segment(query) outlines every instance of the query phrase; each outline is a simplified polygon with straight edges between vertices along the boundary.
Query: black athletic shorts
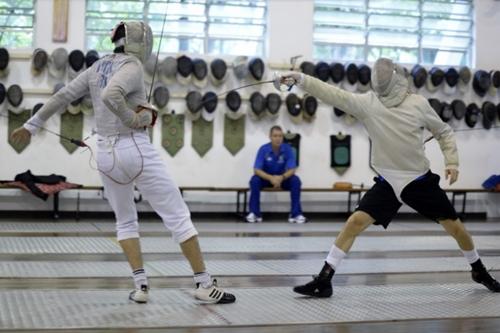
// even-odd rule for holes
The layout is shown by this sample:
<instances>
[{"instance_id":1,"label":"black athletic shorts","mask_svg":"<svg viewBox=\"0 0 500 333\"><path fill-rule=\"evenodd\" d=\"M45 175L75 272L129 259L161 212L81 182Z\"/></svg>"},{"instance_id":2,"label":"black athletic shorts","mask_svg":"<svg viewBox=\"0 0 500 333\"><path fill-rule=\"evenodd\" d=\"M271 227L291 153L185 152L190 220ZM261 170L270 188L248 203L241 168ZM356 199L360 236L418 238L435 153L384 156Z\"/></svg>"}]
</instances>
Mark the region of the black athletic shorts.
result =
<instances>
[{"instance_id":1,"label":"black athletic shorts","mask_svg":"<svg viewBox=\"0 0 500 333\"><path fill-rule=\"evenodd\" d=\"M430 171L418 179L411 182L402 191L401 198L406 204L428 219L436 221L447 219L458 219L457 214L446 194L439 186L440 177ZM355 210L365 212L376 220L374 224L381 225L386 228L397 213L402 204L398 200L394 191L391 185L381 177L374 177L375 185L369 190L366 193Z\"/></svg>"}]
</instances>

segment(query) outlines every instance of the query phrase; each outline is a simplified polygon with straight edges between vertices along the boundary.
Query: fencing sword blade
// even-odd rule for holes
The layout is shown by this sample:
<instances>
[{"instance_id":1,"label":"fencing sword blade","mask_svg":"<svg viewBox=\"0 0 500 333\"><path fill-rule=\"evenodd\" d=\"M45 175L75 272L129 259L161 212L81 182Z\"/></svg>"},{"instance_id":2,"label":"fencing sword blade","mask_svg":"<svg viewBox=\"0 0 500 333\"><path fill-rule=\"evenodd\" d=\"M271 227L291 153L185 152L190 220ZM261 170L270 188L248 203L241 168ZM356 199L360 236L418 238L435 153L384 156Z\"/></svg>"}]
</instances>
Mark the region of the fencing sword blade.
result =
<instances>
[{"instance_id":1,"label":"fencing sword blade","mask_svg":"<svg viewBox=\"0 0 500 333\"><path fill-rule=\"evenodd\" d=\"M156 73L159 59L159 56L161 48L161 43L163 38L165 23L166 23L167 13L168 3L165 3L166 7L164 17L161 33L157 51L154 68L150 89L147 101L149 103L151 102L151 98L153 89L154 86Z\"/></svg>"}]
</instances>

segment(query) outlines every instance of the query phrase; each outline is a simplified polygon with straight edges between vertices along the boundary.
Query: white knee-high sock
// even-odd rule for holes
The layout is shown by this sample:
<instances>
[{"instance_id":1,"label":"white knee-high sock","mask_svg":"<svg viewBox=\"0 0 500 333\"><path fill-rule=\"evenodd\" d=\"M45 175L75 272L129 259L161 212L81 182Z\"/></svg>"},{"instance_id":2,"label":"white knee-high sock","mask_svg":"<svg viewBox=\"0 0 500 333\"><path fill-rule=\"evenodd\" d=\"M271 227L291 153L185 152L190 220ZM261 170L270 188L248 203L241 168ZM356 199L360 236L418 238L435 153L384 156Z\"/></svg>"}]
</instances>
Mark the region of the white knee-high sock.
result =
<instances>
[{"instance_id":1,"label":"white knee-high sock","mask_svg":"<svg viewBox=\"0 0 500 333\"><path fill-rule=\"evenodd\" d=\"M470 265L480 259L479 255L476 249L472 249L474 250L466 251L462 250L462 253Z\"/></svg>"},{"instance_id":2,"label":"white knee-high sock","mask_svg":"<svg viewBox=\"0 0 500 333\"><path fill-rule=\"evenodd\" d=\"M336 246L334 244L331 248L329 253L327 257L326 256L326 261L332 268L336 270L346 255L346 253Z\"/></svg>"},{"instance_id":3,"label":"white knee-high sock","mask_svg":"<svg viewBox=\"0 0 500 333\"><path fill-rule=\"evenodd\" d=\"M134 284L136 289L141 289L141 286L144 285L148 285L147 277L144 269L138 269L134 271L133 270L133 274Z\"/></svg>"},{"instance_id":4,"label":"white knee-high sock","mask_svg":"<svg viewBox=\"0 0 500 333\"><path fill-rule=\"evenodd\" d=\"M212 280L210 274L207 272L203 272L199 273L195 273L194 275L194 279L195 283L199 283L203 288L208 288L212 286Z\"/></svg>"}]
</instances>

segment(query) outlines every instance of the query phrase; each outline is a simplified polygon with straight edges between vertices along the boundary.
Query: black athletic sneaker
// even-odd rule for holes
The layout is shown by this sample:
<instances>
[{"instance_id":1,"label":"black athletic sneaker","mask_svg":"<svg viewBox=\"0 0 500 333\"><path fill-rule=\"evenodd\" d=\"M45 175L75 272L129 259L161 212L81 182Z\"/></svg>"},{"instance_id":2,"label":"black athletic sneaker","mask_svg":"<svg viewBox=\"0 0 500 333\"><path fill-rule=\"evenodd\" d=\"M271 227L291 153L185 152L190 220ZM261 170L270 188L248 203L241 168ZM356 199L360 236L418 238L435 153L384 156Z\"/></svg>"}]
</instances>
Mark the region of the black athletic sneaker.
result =
<instances>
[{"instance_id":1,"label":"black athletic sneaker","mask_svg":"<svg viewBox=\"0 0 500 333\"><path fill-rule=\"evenodd\" d=\"M473 270L471 272L472 279L476 282L482 284L487 287L490 291L495 292L500 292L500 283L492 277L489 273L489 272L484 269L479 271Z\"/></svg>"},{"instance_id":2,"label":"black athletic sneaker","mask_svg":"<svg viewBox=\"0 0 500 333\"><path fill-rule=\"evenodd\" d=\"M313 281L310 282L304 285L294 287L293 291L300 294L320 298L324 298L332 296L332 287L331 280L323 278L319 276L313 276Z\"/></svg>"}]
</instances>

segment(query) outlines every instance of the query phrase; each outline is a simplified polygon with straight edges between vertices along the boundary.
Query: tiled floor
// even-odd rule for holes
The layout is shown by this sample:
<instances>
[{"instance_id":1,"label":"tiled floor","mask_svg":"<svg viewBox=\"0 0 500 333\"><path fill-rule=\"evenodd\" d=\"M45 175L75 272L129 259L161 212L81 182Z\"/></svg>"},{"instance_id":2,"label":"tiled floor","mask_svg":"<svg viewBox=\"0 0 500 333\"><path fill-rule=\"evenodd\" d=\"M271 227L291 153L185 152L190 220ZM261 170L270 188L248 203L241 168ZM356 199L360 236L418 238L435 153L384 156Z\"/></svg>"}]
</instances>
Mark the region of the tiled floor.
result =
<instances>
[{"instance_id":1,"label":"tiled floor","mask_svg":"<svg viewBox=\"0 0 500 333\"><path fill-rule=\"evenodd\" d=\"M442 232L439 225L427 222L394 222L386 232L381 227L372 227L356 241L351 253L337 272L333 297L326 299L310 299L294 294L291 289L294 284L306 281L320 269L325 256L342 224L338 222L321 222L297 225L280 222L253 224L225 222L196 222L209 270L239 298L233 305L208 305L198 303L192 296L189 265L180 257L180 249L170 238L159 221L143 223L141 230L147 234L141 239L146 259L145 268L152 281L151 300L145 306L128 302L127 280L132 287L129 268L112 233L114 228L113 221L62 221L57 223L33 221L14 222L0 221L0 330L60 330L121 331L125 329L143 332L169 331L174 332L401 332L458 332L456 324L460 323L460 332L500 332L500 294L493 294L470 279L469 268L453 240ZM495 275L500 276L500 223L467 223L485 263Z\"/></svg>"}]
</instances>

